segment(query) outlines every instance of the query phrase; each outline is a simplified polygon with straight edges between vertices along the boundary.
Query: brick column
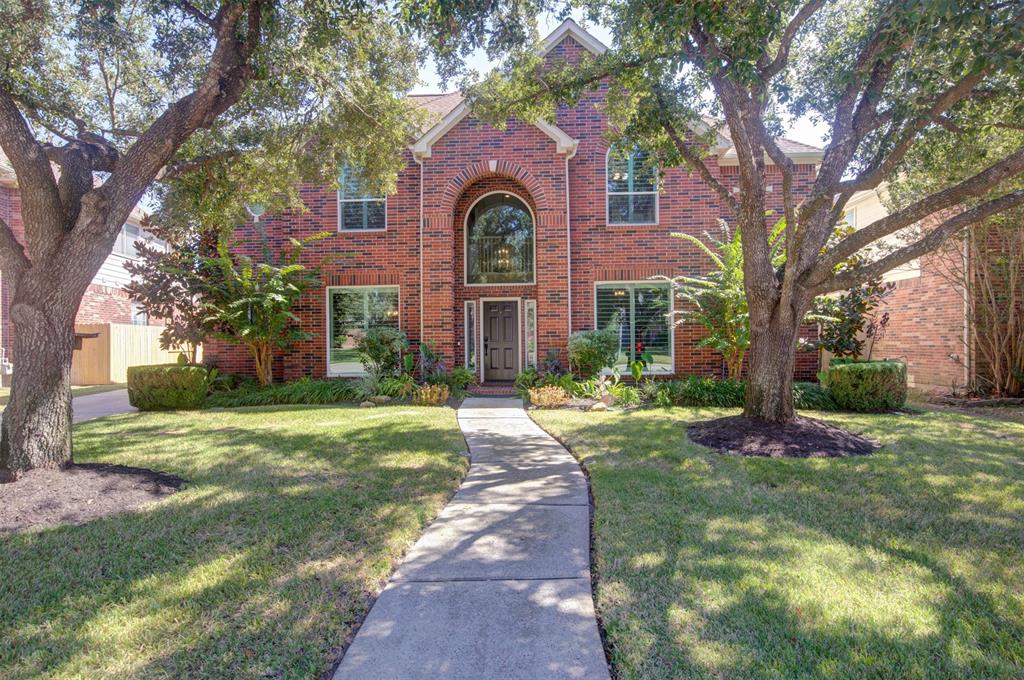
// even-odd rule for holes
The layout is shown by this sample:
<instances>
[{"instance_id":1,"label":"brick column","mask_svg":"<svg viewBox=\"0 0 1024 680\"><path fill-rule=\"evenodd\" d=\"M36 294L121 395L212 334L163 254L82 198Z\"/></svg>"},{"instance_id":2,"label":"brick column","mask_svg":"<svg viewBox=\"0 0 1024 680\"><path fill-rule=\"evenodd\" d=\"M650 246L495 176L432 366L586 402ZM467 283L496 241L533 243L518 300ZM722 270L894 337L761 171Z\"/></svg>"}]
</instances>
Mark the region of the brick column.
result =
<instances>
[{"instance_id":1,"label":"brick column","mask_svg":"<svg viewBox=\"0 0 1024 680\"><path fill-rule=\"evenodd\" d=\"M423 270L422 311L423 340L436 351L443 354L446 364L450 368L455 365L454 308L454 221L450 211L425 212L422 245Z\"/></svg>"}]
</instances>

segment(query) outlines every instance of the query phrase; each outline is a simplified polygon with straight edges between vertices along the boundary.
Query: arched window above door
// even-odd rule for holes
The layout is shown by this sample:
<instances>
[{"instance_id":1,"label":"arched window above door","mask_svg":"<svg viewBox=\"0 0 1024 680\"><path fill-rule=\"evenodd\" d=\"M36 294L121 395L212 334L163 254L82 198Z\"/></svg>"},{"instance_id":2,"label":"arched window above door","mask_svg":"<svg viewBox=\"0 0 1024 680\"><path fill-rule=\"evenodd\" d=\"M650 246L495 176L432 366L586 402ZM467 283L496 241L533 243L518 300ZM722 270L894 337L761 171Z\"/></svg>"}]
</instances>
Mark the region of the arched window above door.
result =
<instances>
[{"instance_id":1,"label":"arched window above door","mask_svg":"<svg viewBox=\"0 0 1024 680\"><path fill-rule=\"evenodd\" d=\"M471 285L516 284L534 283L534 218L529 208L518 196L505 192L497 192L486 195L473 204L466 217L465 256L466 268L466 284Z\"/></svg>"}]
</instances>

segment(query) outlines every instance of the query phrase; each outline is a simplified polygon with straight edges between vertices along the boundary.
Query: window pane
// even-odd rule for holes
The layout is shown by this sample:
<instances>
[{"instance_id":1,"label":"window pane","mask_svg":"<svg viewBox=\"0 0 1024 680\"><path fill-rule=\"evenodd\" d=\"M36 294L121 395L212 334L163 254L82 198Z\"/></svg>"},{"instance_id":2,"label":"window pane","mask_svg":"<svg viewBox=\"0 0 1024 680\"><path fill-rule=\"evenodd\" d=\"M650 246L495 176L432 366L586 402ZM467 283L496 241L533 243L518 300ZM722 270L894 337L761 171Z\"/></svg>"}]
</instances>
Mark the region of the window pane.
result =
<instances>
[{"instance_id":1,"label":"window pane","mask_svg":"<svg viewBox=\"0 0 1024 680\"><path fill-rule=\"evenodd\" d=\"M611 150L608 156L608 165L607 192L629 192L629 157L621 155L614 150Z\"/></svg>"},{"instance_id":2,"label":"window pane","mask_svg":"<svg viewBox=\"0 0 1024 680\"><path fill-rule=\"evenodd\" d=\"M608 220L610 224L639 224L654 223L656 219L656 196L652 194L614 194L608 196L608 205L609 215Z\"/></svg>"},{"instance_id":3,"label":"window pane","mask_svg":"<svg viewBox=\"0 0 1024 680\"><path fill-rule=\"evenodd\" d=\"M380 200L366 202L366 229L385 229L385 201Z\"/></svg>"},{"instance_id":4,"label":"window pane","mask_svg":"<svg viewBox=\"0 0 1024 680\"><path fill-rule=\"evenodd\" d=\"M619 351L614 366L624 367L629 360L629 353L631 340L630 317L630 290L623 286L599 286L597 290L597 329L611 329L617 333Z\"/></svg>"},{"instance_id":5,"label":"window pane","mask_svg":"<svg viewBox=\"0 0 1024 680\"><path fill-rule=\"evenodd\" d=\"M537 368L537 350L536 317L537 313L536 308L536 300L525 300L525 324L526 346L526 362L528 367Z\"/></svg>"},{"instance_id":6,"label":"window pane","mask_svg":"<svg viewBox=\"0 0 1024 680\"><path fill-rule=\"evenodd\" d=\"M636 360L645 352L652 354L654 365L671 366L671 342L670 321L667 316L669 309L669 289L664 286L656 286L644 287L638 286L633 290L634 299L633 355Z\"/></svg>"},{"instance_id":7,"label":"window pane","mask_svg":"<svg viewBox=\"0 0 1024 680\"><path fill-rule=\"evenodd\" d=\"M370 193L364 182L359 178L358 173L347 167L342 169L339 178L339 197L343 200L347 200L369 198L379 198L382 196Z\"/></svg>"},{"instance_id":8,"label":"window pane","mask_svg":"<svg viewBox=\"0 0 1024 680\"><path fill-rule=\"evenodd\" d=\"M467 283L517 283L533 281L533 226L532 218L526 206L514 196L502 194L494 194L483 199L474 206L467 220Z\"/></svg>"},{"instance_id":9,"label":"window pane","mask_svg":"<svg viewBox=\"0 0 1024 680\"><path fill-rule=\"evenodd\" d=\"M630 162L630 171L632 179L632 183L629 191L636 192L652 192L656 190L657 184L657 168L652 157L647 152L640 150L636 150L632 155Z\"/></svg>"},{"instance_id":10,"label":"window pane","mask_svg":"<svg viewBox=\"0 0 1024 680\"><path fill-rule=\"evenodd\" d=\"M670 289L668 285L652 284L608 284L598 286L596 293L597 311L597 328L610 328L616 332L619 340L619 352L615 365L621 369L647 351L653 356L653 364L648 369L672 371L671 348L671 320L666 316L670 308Z\"/></svg>"},{"instance_id":11,"label":"window pane","mask_svg":"<svg viewBox=\"0 0 1024 680\"><path fill-rule=\"evenodd\" d=\"M465 305L465 339L466 353L465 362L466 368L475 371L477 366L476 353L477 323L476 325L476 303L468 300Z\"/></svg>"},{"instance_id":12,"label":"window pane","mask_svg":"<svg viewBox=\"0 0 1024 680\"><path fill-rule=\"evenodd\" d=\"M357 348L358 342L368 329L377 326L389 326L398 327L398 290L394 288L333 288L330 293L329 324L330 372L335 373L359 374L363 372Z\"/></svg>"}]
</instances>

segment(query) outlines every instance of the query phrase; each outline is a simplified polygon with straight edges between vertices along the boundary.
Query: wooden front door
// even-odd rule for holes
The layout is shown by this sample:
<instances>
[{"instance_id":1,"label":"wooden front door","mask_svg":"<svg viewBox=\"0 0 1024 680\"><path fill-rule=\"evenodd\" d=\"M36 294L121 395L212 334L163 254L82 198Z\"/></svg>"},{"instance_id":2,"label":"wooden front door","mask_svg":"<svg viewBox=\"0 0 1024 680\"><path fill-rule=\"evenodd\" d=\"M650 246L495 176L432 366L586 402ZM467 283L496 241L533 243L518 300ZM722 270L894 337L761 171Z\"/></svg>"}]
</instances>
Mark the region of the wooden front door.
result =
<instances>
[{"instance_id":1,"label":"wooden front door","mask_svg":"<svg viewBox=\"0 0 1024 680\"><path fill-rule=\"evenodd\" d=\"M519 318L517 301L489 301L483 303L483 336L485 363L484 368L484 381L510 381L515 379L518 369L519 339Z\"/></svg>"}]
</instances>

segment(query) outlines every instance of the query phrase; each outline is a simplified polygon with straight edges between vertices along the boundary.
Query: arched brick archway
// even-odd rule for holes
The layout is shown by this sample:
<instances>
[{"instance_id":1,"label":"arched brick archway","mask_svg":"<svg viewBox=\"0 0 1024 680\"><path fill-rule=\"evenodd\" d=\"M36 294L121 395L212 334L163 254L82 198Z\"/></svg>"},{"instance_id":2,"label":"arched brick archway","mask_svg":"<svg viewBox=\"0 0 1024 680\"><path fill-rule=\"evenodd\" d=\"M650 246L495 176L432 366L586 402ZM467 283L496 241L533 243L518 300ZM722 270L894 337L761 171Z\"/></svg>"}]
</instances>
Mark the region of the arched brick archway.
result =
<instances>
[{"instance_id":1,"label":"arched brick archway","mask_svg":"<svg viewBox=\"0 0 1024 680\"><path fill-rule=\"evenodd\" d=\"M478 161L466 167L450 179L442 192L440 200L440 211L452 214L464 193L483 180L491 178L505 178L522 187L529 196L535 209L539 212L549 209L549 200L541 183L533 174L517 163L505 160L493 160L489 161Z\"/></svg>"}]
</instances>

